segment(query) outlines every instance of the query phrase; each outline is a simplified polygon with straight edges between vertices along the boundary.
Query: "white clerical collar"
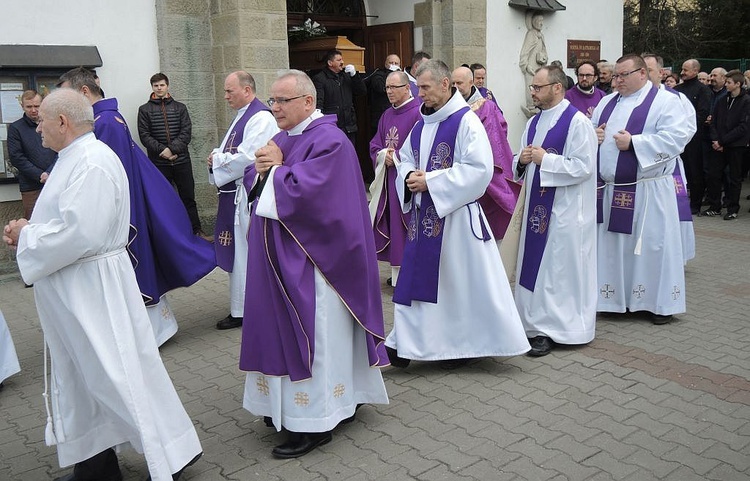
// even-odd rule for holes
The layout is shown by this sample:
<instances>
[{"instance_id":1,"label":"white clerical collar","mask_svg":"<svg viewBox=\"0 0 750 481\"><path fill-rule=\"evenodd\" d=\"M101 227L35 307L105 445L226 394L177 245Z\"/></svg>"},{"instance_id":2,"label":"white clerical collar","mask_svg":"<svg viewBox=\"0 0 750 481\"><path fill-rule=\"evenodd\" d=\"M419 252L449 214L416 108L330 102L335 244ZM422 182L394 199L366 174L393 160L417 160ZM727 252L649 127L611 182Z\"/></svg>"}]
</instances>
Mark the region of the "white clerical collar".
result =
<instances>
[{"instance_id":1,"label":"white clerical collar","mask_svg":"<svg viewBox=\"0 0 750 481\"><path fill-rule=\"evenodd\" d=\"M588 95L593 95L595 88L592 84L592 87L588 90L589 91L581 89L579 84L576 84L576 88L581 92Z\"/></svg>"},{"instance_id":2,"label":"white clerical collar","mask_svg":"<svg viewBox=\"0 0 750 481\"><path fill-rule=\"evenodd\" d=\"M393 108L397 110L408 104L410 102L414 100L414 97L410 97L409 99L405 101L401 104L397 106L394 105Z\"/></svg>"},{"instance_id":3,"label":"white clerical collar","mask_svg":"<svg viewBox=\"0 0 750 481\"><path fill-rule=\"evenodd\" d=\"M468 99L466 99L466 102L471 105L472 104L477 101L484 98L479 90L476 86L472 86L472 90L470 95Z\"/></svg>"},{"instance_id":4,"label":"white clerical collar","mask_svg":"<svg viewBox=\"0 0 750 481\"><path fill-rule=\"evenodd\" d=\"M291 136L301 135L308 126L315 120L319 118L323 117L323 115L319 109L316 109L310 116L292 128L287 131L288 135Z\"/></svg>"}]
</instances>

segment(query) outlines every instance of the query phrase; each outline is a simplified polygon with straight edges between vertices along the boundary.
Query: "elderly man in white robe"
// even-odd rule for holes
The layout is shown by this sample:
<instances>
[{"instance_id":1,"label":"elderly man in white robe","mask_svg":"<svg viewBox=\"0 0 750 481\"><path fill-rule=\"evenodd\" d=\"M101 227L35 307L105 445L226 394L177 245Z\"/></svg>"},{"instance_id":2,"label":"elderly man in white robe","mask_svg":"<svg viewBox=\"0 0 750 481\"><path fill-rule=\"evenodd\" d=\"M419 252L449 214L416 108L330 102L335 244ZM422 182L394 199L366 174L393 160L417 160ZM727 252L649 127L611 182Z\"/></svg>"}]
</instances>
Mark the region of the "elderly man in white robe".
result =
<instances>
[{"instance_id":1,"label":"elderly man in white robe","mask_svg":"<svg viewBox=\"0 0 750 481\"><path fill-rule=\"evenodd\" d=\"M2 389L4 380L20 371L20 366L14 344L9 330L2 312L0 310L0 389Z\"/></svg>"},{"instance_id":2,"label":"elderly man in white robe","mask_svg":"<svg viewBox=\"0 0 750 481\"><path fill-rule=\"evenodd\" d=\"M394 327L385 341L393 366L406 367L410 360L442 361L442 368L456 368L477 357L519 355L528 351L529 347L497 248L486 218L477 200L486 191L493 174L493 156L485 128L458 91L451 88L451 70L440 60L430 60L420 65L417 75L422 115L400 150L401 163L398 167L397 192L404 212L412 211L400 277L394 293Z\"/></svg>"},{"instance_id":3,"label":"elderly man in white robe","mask_svg":"<svg viewBox=\"0 0 750 481\"><path fill-rule=\"evenodd\" d=\"M45 395L48 418L45 439L48 445L57 444L60 466L76 465L73 472L57 481L110 481L123 479L113 447L127 444L145 455L150 475L156 481L177 479L185 467L197 460L202 451L196 432L179 399L160 357L126 248L129 225L129 193L126 174L116 154L92 134L93 112L85 96L64 87L49 95L42 103L38 131L42 133L43 145L59 152L58 164L48 180L30 221L23 219L10 221L3 230L3 241L17 251L17 260L22 277L29 284L34 283L37 309L51 359L50 388Z\"/></svg>"},{"instance_id":4,"label":"elderly man in white robe","mask_svg":"<svg viewBox=\"0 0 750 481\"><path fill-rule=\"evenodd\" d=\"M649 80L645 61L639 55L627 55L617 60L612 82L616 92L602 99L596 108L592 117L600 144L598 212L598 311L618 313L644 311L649 313L654 324L669 323L674 315L686 311L683 249L673 174L677 159L695 132L695 124L685 121L685 111L678 96L655 87Z\"/></svg>"},{"instance_id":5,"label":"elderly man in white robe","mask_svg":"<svg viewBox=\"0 0 750 481\"><path fill-rule=\"evenodd\" d=\"M219 203L215 233L215 242L218 266L229 273L230 303L230 314L216 324L217 329L224 330L241 326L244 312L248 249L247 240L250 218L247 194L243 182L244 170L255 162L255 152L279 131L274 119L267 107L256 96L256 84L252 75L244 71L236 71L226 77L224 86L225 98L230 108L235 109L237 113L219 147L213 150L207 160L209 171L209 181L219 188Z\"/></svg>"},{"instance_id":6,"label":"elderly man in white robe","mask_svg":"<svg viewBox=\"0 0 750 481\"><path fill-rule=\"evenodd\" d=\"M590 343L595 335L596 307L596 264L591 260L596 258L596 163L597 137L590 120L565 98L566 75L559 67L541 67L534 76L530 88L533 104L541 111L529 120L522 136L520 152L514 160L514 167L518 175L524 175L527 192L517 267L518 278L515 288L515 301L531 346L529 356L546 356L556 344L578 345Z\"/></svg>"}]
</instances>

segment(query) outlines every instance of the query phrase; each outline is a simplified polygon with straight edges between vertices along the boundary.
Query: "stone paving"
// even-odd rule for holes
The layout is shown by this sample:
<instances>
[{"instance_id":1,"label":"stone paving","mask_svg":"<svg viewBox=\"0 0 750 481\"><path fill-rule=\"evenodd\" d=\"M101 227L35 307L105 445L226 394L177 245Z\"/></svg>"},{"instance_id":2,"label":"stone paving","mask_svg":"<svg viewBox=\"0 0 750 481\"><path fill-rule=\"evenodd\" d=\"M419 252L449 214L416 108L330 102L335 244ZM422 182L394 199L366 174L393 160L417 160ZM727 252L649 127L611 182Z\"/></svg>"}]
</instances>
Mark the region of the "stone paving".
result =
<instances>
[{"instance_id":1,"label":"stone paving","mask_svg":"<svg viewBox=\"0 0 750 481\"><path fill-rule=\"evenodd\" d=\"M244 375L237 369L240 330L216 331L213 324L226 315L228 302L226 274L216 271L194 286L168 295L180 323L180 332L161 349L163 359L202 441L205 454L181 479L197 481L228 480L564 480L583 481L706 480L735 481L750 479L750 279L750 215L744 209L736 221L696 217L698 256L686 267L688 312L669 325L655 326L639 315L599 317L596 340L587 346L554 350L547 358L486 358L454 371L445 371L430 363L413 362L408 369L387 368L384 373L391 404L384 406L367 406L360 410L355 421L336 430L332 442L297 460L274 460L269 450L283 438L241 407ZM42 336L33 302L33 289L25 289L17 276L0 281L0 305L16 342L23 372L7 380L0 394L0 481L45 481L68 471L59 469L54 448L46 447L43 440L45 414L42 401ZM142 456L128 451L119 457L126 480L144 480L148 474ZM392 324L391 288L383 287L387 329Z\"/></svg>"}]
</instances>

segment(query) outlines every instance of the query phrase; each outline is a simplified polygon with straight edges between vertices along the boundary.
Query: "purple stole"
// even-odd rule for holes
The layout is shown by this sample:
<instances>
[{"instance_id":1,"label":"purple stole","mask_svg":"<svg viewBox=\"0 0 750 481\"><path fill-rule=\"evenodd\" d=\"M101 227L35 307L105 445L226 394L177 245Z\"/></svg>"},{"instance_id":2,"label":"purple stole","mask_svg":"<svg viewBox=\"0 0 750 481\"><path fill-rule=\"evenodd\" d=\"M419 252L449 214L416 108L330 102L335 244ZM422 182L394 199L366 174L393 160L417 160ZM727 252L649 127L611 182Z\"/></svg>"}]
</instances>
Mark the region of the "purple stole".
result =
<instances>
[{"instance_id":1,"label":"purple stole","mask_svg":"<svg viewBox=\"0 0 750 481\"><path fill-rule=\"evenodd\" d=\"M608 231L627 234L632 234L632 229L636 196L638 161L633 149L619 152L614 182L615 183L610 212ZM652 87L643 102L632 111L625 128L632 135L638 135L642 133L649 110L658 91L657 87ZM599 120L599 124L606 123L614 109L620 97L619 93L613 97L605 107ZM597 208L597 223L603 223L603 189L604 183L600 177L598 183Z\"/></svg>"},{"instance_id":2,"label":"purple stole","mask_svg":"<svg viewBox=\"0 0 750 481\"><path fill-rule=\"evenodd\" d=\"M528 206L524 246L524 251L519 280L520 285L533 292L538 275L540 265L546 245L549 229L548 231L556 189L555 187L540 187L540 166L536 166L531 187L527 190ZM570 124L578 109L570 104L561 115L557 122L547 133L541 147L548 152L556 154L562 154L566 142ZM527 145L532 145L536 132L536 128L541 115L541 111L532 119L527 136Z\"/></svg>"},{"instance_id":3,"label":"purple stole","mask_svg":"<svg viewBox=\"0 0 750 481\"><path fill-rule=\"evenodd\" d=\"M412 300L437 303L440 257L445 223L445 219L438 216L428 190L421 193L421 204L418 209L414 199L409 225L407 229L407 239L399 279L394 292L393 303L411 306ZM433 143L425 172L444 169L452 167L456 136L462 118L471 109L467 106L455 112L439 124ZM419 165L419 156L421 145L421 135L425 121L421 119L415 125L411 133L411 146L416 164Z\"/></svg>"},{"instance_id":4,"label":"purple stole","mask_svg":"<svg viewBox=\"0 0 750 481\"><path fill-rule=\"evenodd\" d=\"M678 209L679 219L683 222L692 222L693 219L690 207L690 200L686 185L679 169L679 161L677 161L673 173L673 178L675 186L675 191ZM665 87L665 90L676 95L679 97L680 93L669 87Z\"/></svg>"},{"instance_id":5,"label":"purple stole","mask_svg":"<svg viewBox=\"0 0 750 481\"><path fill-rule=\"evenodd\" d=\"M216 255L217 265L227 272L232 272L234 260L234 221L236 192L237 186L233 181L218 187L218 208L214 234L215 240L214 244ZM225 144L223 152L234 154L243 140L245 127L250 118L258 112L267 109L260 100L256 97L249 105L246 111L236 123Z\"/></svg>"}]
</instances>

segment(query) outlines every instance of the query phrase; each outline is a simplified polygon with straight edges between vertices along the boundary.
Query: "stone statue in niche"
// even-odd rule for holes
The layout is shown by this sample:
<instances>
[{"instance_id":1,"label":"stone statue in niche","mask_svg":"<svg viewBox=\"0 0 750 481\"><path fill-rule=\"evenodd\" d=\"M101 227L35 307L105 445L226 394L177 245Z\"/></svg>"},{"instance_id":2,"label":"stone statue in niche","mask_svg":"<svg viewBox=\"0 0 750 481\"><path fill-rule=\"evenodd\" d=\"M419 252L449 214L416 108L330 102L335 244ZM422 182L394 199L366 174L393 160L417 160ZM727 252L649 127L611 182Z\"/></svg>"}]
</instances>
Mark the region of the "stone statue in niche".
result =
<instances>
[{"instance_id":1,"label":"stone statue in niche","mask_svg":"<svg viewBox=\"0 0 750 481\"><path fill-rule=\"evenodd\" d=\"M541 12L529 10L526 14L525 21L528 30L520 53L519 66L524 76L525 94L526 104L521 107L524 113L527 117L531 117L539 111L533 104L529 87L531 84L533 76L538 68L547 65L548 56L544 39L542 32L544 18Z\"/></svg>"}]
</instances>

